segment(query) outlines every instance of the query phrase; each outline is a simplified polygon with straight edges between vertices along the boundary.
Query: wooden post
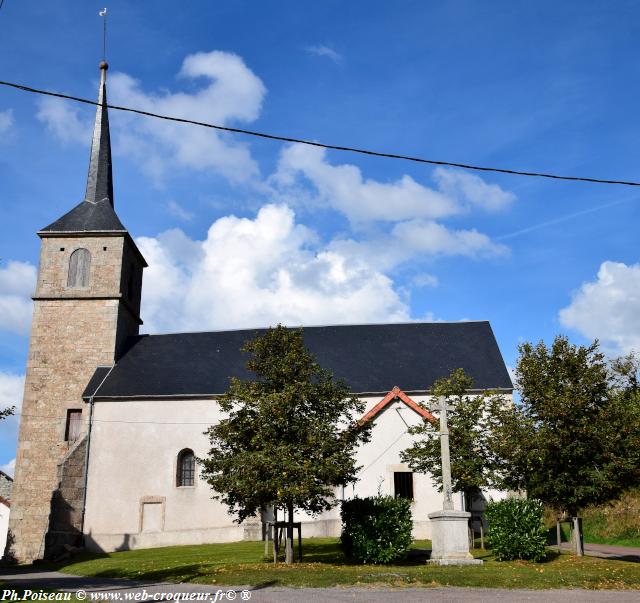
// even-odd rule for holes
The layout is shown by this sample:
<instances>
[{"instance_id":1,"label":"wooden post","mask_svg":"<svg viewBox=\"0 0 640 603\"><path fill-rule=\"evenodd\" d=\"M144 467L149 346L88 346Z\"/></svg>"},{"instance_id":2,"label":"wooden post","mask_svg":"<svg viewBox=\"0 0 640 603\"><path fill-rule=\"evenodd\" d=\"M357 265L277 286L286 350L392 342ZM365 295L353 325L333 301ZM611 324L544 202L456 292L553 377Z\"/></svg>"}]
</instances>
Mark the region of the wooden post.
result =
<instances>
[{"instance_id":1,"label":"wooden post","mask_svg":"<svg viewBox=\"0 0 640 603\"><path fill-rule=\"evenodd\" d=\"M557 548L559 554L561 551L561 545L562 535L560 519L558 519L556 523Z\"/></svg>"},{"instance_id":2,"label":"wooden post","mask_svg":"<svg viewBox=\"0 0 640 603\"><path fill-rule=\"evenodd\" d=\"M293 505L290 503L287 504L288 515L286 531L285 556L285 564L293 564Z\"/></svg>"},{"instance_id":3,"label":"wooden post","mask_svg":"<svg viewBox=\"0 0 640 603\"><path fill-rule=\"evenodd\" d=\"M298 526L298 559L300 563L302 560L301 538L301 523L299 523Z\"/></svg>"},{"instance_id":4,"label":"wooden post","mask_svg":"<svg viewBox=\"0 0 640 603\"><path fill-rule=\"evenodd\" d=\"M485 549L484 536L484 530L482 518L481 516L480 521L480 533L481 545L481 549L483 550Z\"/></svg>"},{"instance_id":5,"label":"wooden post","mask_svg":"<svg viewBox=\"0 0 640 603\"><path fill-rule=\"evenodd\" d=\"M265 522L265 533L264 556L268 557L269 553L269 545L270 541L273 541L272 535L272 531L273 527L271 522Z\"/></svg>"},{"instance_id":6,"label":"wooden post","mask_svg":"<svg viewBox=\"0 0 640 603\"><path fill-rule=\"evenodd\" d=\"M278 559L279 545L279 536L278 529L277 525L274 524L274 529L273 550L273 554L274 564L277 563Z\"/></svg>"}]
</instances>

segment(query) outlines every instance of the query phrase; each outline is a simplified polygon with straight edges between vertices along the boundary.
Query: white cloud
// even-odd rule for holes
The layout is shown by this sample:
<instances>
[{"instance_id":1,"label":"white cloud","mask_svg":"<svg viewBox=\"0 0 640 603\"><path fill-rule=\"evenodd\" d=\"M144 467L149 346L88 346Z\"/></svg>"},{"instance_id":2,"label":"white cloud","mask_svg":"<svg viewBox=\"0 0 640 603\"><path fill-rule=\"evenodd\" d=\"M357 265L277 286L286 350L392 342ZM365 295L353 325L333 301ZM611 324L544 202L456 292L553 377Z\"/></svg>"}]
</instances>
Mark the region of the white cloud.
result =
<instances>
[{"instance_id":1,"label":"white cloud","mask_svg":"<svg viewBox=\"0 0 640 603\"><path fill-rule=\"evenodd\" d=\"M329 244L331 249L354 261L358 261L378 270L388 271L403 263L421 259L445 256L461 256L477 259L492 258L508 255L509 249L502 245L492 242L489 237L475 230L460 230L450 229L434 221L416 219L395 224L390 232L362 240L346 239L336 239ZM411 284L418 287L437 286L438 282L436 278L430 275L423 275L422 278L414 279Z\"/></svg>"},{"instance_id":2,"label":"white cloud","mask_svg":"<svg viewBox=\"0 0 640 603\"><path fill-rule=\"evenodd\" d=\"M30 326L32 313L32 305L31 296L34 292L36 280L36 268L29 263L14 261L9 261L5 268L0 264L0 329L20 334L27 334Z\"/></svg>"},{"instance_id":3,"label":"white cloud","mask_svg":"<svg viewBox=\"0 0 640 603\"><path fill-rule=\"evenodd\" d=\"M333 165L328 162L325 149L298 144L293 144L284 148L280 157L277 172L269 179L279 195L292 201L301 196L307 202L311 201L340 211L356 226L372 221L399 222L418 218L431 220L444 218L466 212L475 207L492 211L505 207L516 199L514 194L503 190L499 186L485 183L480 177L455 171L437 169L432 173L439 189L434 189L418 183L410 175L404 175L395 181L385 182L364 178L359 168L349 164ZM316 198L304 194L304 188L301 184L301 176L315 188Z\"/></svg>"},{"instance_id":4,"label":"white cloud","mask_svg":"<svg viewBox=\"0 0 640 603\"><path fill-rule=\"evenodd\" d=\"M24 385L24 375L19 375L2 371L0 371L0 409L8 408L13 406L16 407L16 413L20 410L22 404L22 400Z\"/></svg>"},{"instance_id":5,"label":"white cloud","mask_svg":"<svg viewBox=\"0 0 640 603\"><path fill-rule=\"evenodd\" d=\"M237 55L218 51L206 53L200 52L186 57L179 74L182 80L207 81L205 86L191 93L181 92L166 92L155 94L144 91L138 81L122 72L110 76L109 93L114 102L156 113L222 125L240 122L251 122L259 116L266 89L261 81ZM235 182L251 181L259 178L259 169L246 146L215 130L149 118L118 114L114 116L114 123L121 125L116 142L118 150L141 162L149 173L160 179L174 164L198 170L212 170Z\"/></svg>"},{"instance_id":6,"label":"white cloud","mask_svg":"<svg viewBox=\"0 0 640 603\"><path fill-rule=\"evenodd\" d=\"M325 150L294 143L284 148L281 154L277 170L270 178L274 196L291 204L303 204L313 207L329 207L345 215L355 230L367 231L367 238L357 240L348 236L332 241L330 248L346 257L379 270L385 271L417 257L462 256L481 258L508 254L508 248L494 242L486 235L475 230L452 229L439 222L443 219L475 209L494 211L512 202L516 197L495 185L489 185L476 176L441 170L434 171L434 178L439 186L438 190L422 185L406 175L393 182L383 182L364 178L359 168L350 164L330 165Z\"/></svg>"},{"instance_id":7,"label":"white cloud","mask_svg":"<svg viewBox=\"0 0 640 603\"><path fill-rule=\"evenodd\" d=\"M394 226L392 234L403 248L413 254L416 253L432 255L446 255L450 256L457 255L475 257L485 257L507 254L508 250L505 246L493 243L489 237L475 230L451 230L441 224L432 221L416 219L398 224Z\"/></svg>"},{"instance_id":8,"label":"white cloud","mask_svg":"<svg viewBox=\"0 0 640 603\"><path fill-rule=\"evenodd\" d=\"M222 125L253 121L259 116L266 89L260 79L248 68L240 57L231 53L213 51L196 53L186 57L178 74L191 90L194 82L205 82L204 86L189 92L176 92L164 91L156 93L145 91L139 81L124 73L109 74L108 83L109 103L132 107L155 113ZM112 111L110 115L115 151L126 155L139 163L148 174L161 184L166 174L177 165L198 170L212 170L235 182L255 181L259 176L259 170L247 146L216 130ZM88 145L90 141L91 122L89 117L81 117L77 109L58 99L40 100L38 116L57 137L66 142L79 142Z\"/></svg>"},{"instance_id":9,"label":"white cloud","mask_svg":"<svg viewBox=\"0 0 640 603\"><path fill-rule=\"evenodd\" d=\"M439 192L423 186L406 174L394 182L386 183L364 178L359 168L353 165L345 164L335 166L328 163L325 150L300 144L294 144L287 147L282 151L276 174L272 178L272 183L286 194L287 188L296 186L298 176L302 175L313 184L317 192L319 202L334 208L342 213L354 224L375 220L394 222L418 217L437 218L453 215L459 211L457 205L453 199Z\"/></svg>"},{"instance_id":10,"label":"white cloud","mask_svg":"<svg viewBox=\"0 0 640 603\"><path fill-rule=\"evenodd\" d=\"M7 109L0 112L0 134L4 134L8 132L14 123L13 113L12 109Z\"/></svg>"},{"instance_id":11,"label":"white cloud","mask_svg":"<svg viewBox=\"0 0 640 603\"><path fill-rule=\"evenodd\" d=\"M509 191L504 191L499 185L486 183L483 179L476 175L461 171L446 169L440 167L433 170L433 176L438 184L440 191L459 200L489 211L495 212L506 208L516 200L516 195Z\"/></svg>"},{"instance_id":12,"label":"white cloud","mask_svg":"<svg viewBox=\"0 0 640 603\"><path fill-rule=\"evenodd\" d=\"M8 462L2 465L0 465L0 470L12 477L14 476L15 466L16 459L14 458Z\"/></svg>"},{"instance_id":13,"label":"white cloud","mask_svg":"<svg viewBox=\"0 0 640 603\"><path fill-rule=\"evenodd\" d=\"M2 371L0 371L0 409L9 408L7 407L16 406L16 412L19 412L22 404L22 400L24 385L24 375L19 375ZM17 439L19 421L18 420L18 415L15 414L0 421L0 443L13 445ZM0 466L3 471L12 476L15 463L15 458ZM8 450L4 447L2 452L7 454Z\"/></svg>"},{"instance_id":14,"label":"white cloud","mask_svg":"<svg viewBox=\"0 0 640 603\"><path fill-rule=\"evenodd\" d=\"M434 288L439 285L439 281L436 276L428 273L421 273L414 276L411 280L411 284L416 287L421 287L419 288L428 287Z\"/></svg>"},{"instance_id":15,"label":"white cloud","mask_svg":"<svg viewBox=\"0 0 640 603\"><path fill-rule=\"evenodd\" d=\"M343 58L342 55L330 47L326 45L313 45L306 48L308 53L316 56L325 57L337 63L341 62Z\"/></svg>"},{"instance_id":16,"label":"white cloud","mask_svg":"<svg viewBox=\"0 0 640 603\"><path fill-rule=\"evenodd\" d=\"M38 108L37 119L46 125L47 129L64 143L78 143L86 146L90 145L92 133L92 125L90 117L85 113L81 113L77 106L72 104L68 101L56 98L46 97L38 100Z\"/></svg>"},{"instance_id":17,"label":"white cloud","mask_svg":"<svg viewBox=\"0 0 640 603\"><path fill-rule=\"evenodd\" d=\"M559 312L560 322L567 327L576 330L589 339L597 338L603 343L603 347L611 354L625 354L632 350L640 353L640 264L628 265L620 262L606 261L601 264L595 281L583 283L579 290L573 294L571 304Z\"/></svg>"},{"instance_id":18,"label":"white cloud","mask_svg":"<svg viewBox=\"0 0 640 603\"><path fill-rule=\"evenodd\" d=\"M174 200L170 200L167 204L167 208L170 214L179 219L183 221L189 221L193 219L193 214L187 210Z\"/></svg>"},{"instance_id":19,"label":"white cloud","mask_svg":"<svg viewBox=\"0 0 640 603\"><path fill-rule=\"evenodd\" d=\"M330 249L317 249L317 237L312 231L296 223L293 211L285 205L265 205L254 219L226 216L211 224L205 241L191 241L182 231L173 230L154 238L139 238L138 243L150 266L145 275L142 311L150 331L224 329L272 325L280 322L290 325L392 321L409 320L409 310L394 288L389 278L369 265Z\"/></svg>"}]
</instances>

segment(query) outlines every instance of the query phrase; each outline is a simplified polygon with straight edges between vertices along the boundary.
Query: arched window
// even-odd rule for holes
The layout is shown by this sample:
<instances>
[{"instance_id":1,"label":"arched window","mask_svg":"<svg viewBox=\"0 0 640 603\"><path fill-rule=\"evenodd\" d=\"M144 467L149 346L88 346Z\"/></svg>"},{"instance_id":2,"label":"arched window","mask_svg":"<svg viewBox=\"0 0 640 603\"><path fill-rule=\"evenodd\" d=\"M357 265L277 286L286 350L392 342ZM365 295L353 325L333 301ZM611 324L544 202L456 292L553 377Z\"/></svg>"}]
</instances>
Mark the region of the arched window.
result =
<instances>
[{"instance_id":1,"label":"arched window","mask_svg":"<svg viewBox=\"0 0 640 603\"><path fill-rule=\"evenodd\" d=\"M184 449L178 454L177 463L177 470L176 483L177 487L192 486L194 485L195 475L195 455L191 449Z\"/></svg>"},{"instance_id":2,"label":"arched window","mask_svg":"<svg viewBox=\"0 0 640 603\"><path fill-rule=\"evenodd\" d=\"M89 286L91 255L87 249L79 248L74 251L70 256L67 286L77 288L85 288Z\"/></svg>"}]
</instances>

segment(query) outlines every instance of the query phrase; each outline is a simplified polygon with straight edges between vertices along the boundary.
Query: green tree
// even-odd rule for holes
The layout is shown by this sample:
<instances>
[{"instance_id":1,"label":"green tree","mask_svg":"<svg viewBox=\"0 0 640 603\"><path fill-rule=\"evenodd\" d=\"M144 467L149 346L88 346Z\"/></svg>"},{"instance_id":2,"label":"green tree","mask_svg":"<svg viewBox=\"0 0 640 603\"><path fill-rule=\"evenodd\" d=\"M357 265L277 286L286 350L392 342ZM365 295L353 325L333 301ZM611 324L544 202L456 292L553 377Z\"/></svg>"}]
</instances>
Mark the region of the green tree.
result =
<instances>
[{"instance_id":1,"label":"green tree","mask_svg":"<svg viewBox=\"0 0 640 603\"><path fill-rule=\"evenodd\" d=\"M624 377L624 364L615 364L610 368L596 341L588 346L573 346L566 337L557 336L549 349L544 343L520 345L516 374L517 387L521 398L519 404L494 409L494 426L491 445L501 477L501 487L509 489L526 491L528 496L538 498L562 515L576 516L586 505L603 503L617 498L640 478L638 463L638 440L640 436L640 408L637 397L637 379L634 388L631 370Z\"/></svg>"},{"instance_id":2,"label":"green tree","mask_svg":"<svg viewBox=\"0 0 640 603\"><path fill-rule=\"evenodd\" d=\"M632 353L626 356L615 359L610 363L610 374L609 407L607 411L606 430L605 436L609 444L610 453L615 455L617 465L618 479L622 488L631 488L640 485L640 360Z\"/></svg>"},{"instance_id":3,"label":"green tree","mask_svg":"<svg viewBox=\"0 0 640 603\"><path fill-rule=\"evenodd\" d=\"M354 460L354 451L359 444L368 440L370 425L359 425L357 420L364 410L364 403L350 395L347 383L333 379L332 375L320 367L304 346L302 330L291 330L279 325L244 345L243 351L250 356L246 367L255 374L255 380L245 381L233 378L227 391L218 403L227 416L207 431L211 445L208 457L200 460L203 470L203 475L215 492L214 497L223 501L240 522L269 506L286 509L288 521L286 559L289 564L293 559L293 514L296 509L316 514L335 505L334 488L355 481L358 468Z\"/></svg>"},{"instance_id":4,"label":"green tree","mask_svg":"<svg viewBox=\"0 0 640 603\"><path fill-rule=\"evenodd\" d=\"M456 369L448 377L436 381L430 391L432 398L432 408L437 408L438 397L443 396L454 409L448 412L448 416L452 485L453 492L464 492L466 505L469 509L473 496L482 488L494 485L496 480L495 465L490 444L493 423L495 415L491 410L494 406L504 405L503 397L488 391L474 396L467 393L473 388L473 379L466 374L463 369ZM409 433L418 437L410 448L401 453L402 458L414 471L431 474L442 491L441 454L439 432L439 422L425 422L409 429Z\"/></svg>"}]
</instances>

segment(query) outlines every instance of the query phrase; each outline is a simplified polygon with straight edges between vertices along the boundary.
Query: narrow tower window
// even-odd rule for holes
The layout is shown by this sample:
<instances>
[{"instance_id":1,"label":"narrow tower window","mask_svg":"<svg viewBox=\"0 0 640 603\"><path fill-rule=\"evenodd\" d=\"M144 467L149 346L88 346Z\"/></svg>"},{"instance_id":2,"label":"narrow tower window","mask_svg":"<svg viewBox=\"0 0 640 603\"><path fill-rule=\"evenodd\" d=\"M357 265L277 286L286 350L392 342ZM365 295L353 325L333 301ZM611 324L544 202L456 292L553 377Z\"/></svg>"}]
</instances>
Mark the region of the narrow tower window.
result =
<instances>
[{"instance_id":1,"label":"narrow tower window","mask_svg":"<svg viewBox=\"0 0 640 603\"><path fill-rule=\"evenodd\" d=\"M178 454L177 465L177 472L176 485L179 487L190 486L194 486L195 470L195 457L193 451L189 449L184 449Z\"/></svg>"},{"instance_id":2,"label":"narrow tower window","mask_svg":"<svg viewBox=\"0 0 640 603\"><path fill-rule=\"evenodd\" d=\"M84 288L89 286L91 255L87 249L81 248L76 250L70 255L67 287Z\"/></svg>"},{"instance_id":3,"label":"narrow tower window","mask_svg":"<svg viewBox=\"0 0 640 603\"><path fill-rule=\"evenodd\" d=\"M65 435L65 440L69 442L74 442L80 437L82 421L82 411L80 410L72 409L67 411Z\"/></svg>"}]
</instances>

